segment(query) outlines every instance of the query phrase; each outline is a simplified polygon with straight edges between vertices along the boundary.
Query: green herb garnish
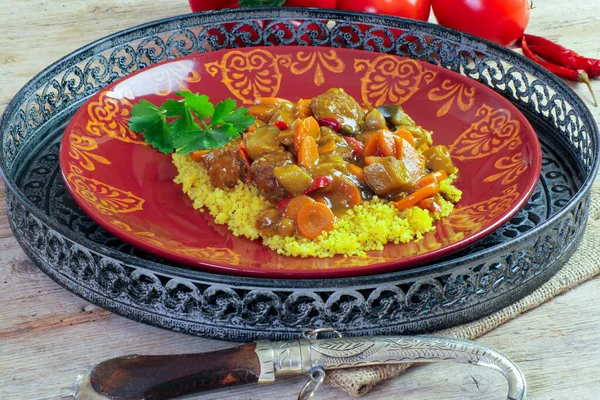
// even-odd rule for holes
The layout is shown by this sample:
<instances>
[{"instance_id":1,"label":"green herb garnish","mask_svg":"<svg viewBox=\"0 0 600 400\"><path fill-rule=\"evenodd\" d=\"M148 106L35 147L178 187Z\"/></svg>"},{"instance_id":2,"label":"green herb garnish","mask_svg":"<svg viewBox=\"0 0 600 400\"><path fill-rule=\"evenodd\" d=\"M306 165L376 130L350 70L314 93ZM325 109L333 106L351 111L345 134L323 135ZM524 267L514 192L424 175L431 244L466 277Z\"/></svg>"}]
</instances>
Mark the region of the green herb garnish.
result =
<instances>
[{"instance_id":1,"label":"green herb garnish","mask_svg":"<svg viewBox=\"0 0 600 400\"><path fill-rule=\"evenodd\" d=\"M143 99L133 106L129 123L129 128L134 132L143 132L145 141L162 153L169 154L173 152L185 154L200 150L222 147L230 141L239 137L248 127L254 123L254 116L247 114L248 110L243 107L236 108L236 101L231 98L213 105L207 96L184 91L175 93L183 100L168 100L159 107Z\"/></svg>"}]
</instances>

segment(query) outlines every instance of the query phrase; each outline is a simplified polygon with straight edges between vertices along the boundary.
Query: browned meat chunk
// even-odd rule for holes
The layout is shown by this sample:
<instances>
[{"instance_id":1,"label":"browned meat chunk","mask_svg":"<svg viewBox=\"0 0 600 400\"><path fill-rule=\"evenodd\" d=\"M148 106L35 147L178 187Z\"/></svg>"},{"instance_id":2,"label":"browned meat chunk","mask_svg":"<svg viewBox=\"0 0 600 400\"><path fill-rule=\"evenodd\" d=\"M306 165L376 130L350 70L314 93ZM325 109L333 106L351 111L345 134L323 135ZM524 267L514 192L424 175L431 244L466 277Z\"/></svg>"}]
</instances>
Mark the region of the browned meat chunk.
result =
<instances>
[{"instance_id":1,"label":"browned meat chunk","mask_svg":"<svg viewBox=\"0 0 600 400\"><path fill-rule=\"evenodd\" d=\"M274 171L275 168L294 163L293 162L293 157L291 153L284 151L274 151L264 155L252 163L251 167L251 171L254 183L266 199L274 203L278 202L289 195L288 193L279 182L275 176Z\"/></svg>"},{"instance_id":2,"label":"browned meat chunk","mask_svg":"<svg viewBox=\"0 0 600 400\"><path fill-rule=\"evenodd\" d=\"M350 96L342 89L331 89L324 93L314 98L311 103L312 110L316 119L327 118L333 118L339 121L341 126L341 131L346 134L359 134L362 128L364 121L364 112L356 100Z\"/></svg>"},{"instance_id":3,"label":"browned meat chunk","mask_svg":"<svg viewBox=\"0 0 600 400\"><path fill-rule=\"evenodd\" d=\"M249 171L247 166L242 156L238 151L241 141L237 140L222 147L213 150L204 157L203 161L213 186L223 189L235 187L238 181L246 181L248 177Z\"/></svg>"}]
</instances>

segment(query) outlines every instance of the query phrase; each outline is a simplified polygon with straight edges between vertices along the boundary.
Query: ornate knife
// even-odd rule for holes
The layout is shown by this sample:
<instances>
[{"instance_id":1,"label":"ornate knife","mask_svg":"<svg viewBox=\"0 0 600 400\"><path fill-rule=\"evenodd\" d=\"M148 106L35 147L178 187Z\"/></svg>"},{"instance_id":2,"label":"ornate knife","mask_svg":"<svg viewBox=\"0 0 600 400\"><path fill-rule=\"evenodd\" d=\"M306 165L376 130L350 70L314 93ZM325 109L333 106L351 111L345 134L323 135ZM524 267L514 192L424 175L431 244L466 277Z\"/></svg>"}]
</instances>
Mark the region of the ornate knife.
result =
<instances>
[{"instance_id":1,"label":"ornate knife","mask_svg":"<svg viewBox=\"0 0 600 400\"><path fill-rule=\"evenodd\" d=\"M309 374L310 379L302 390L298 398L305 399L312 397L324 379L327 370L394 363L454 362L477 365L493 369L503 374L508 380L508 400L523 400L526 395L526 383L523 374L513 362L495 350L475 342L446 338L417 336L342 338L317 339L318 333L326 330L307 331L302 339L290 341L262 341L218 351L206 353L160 356L130 356L111 359L101 363L79 377L73 386L62 395L61 399L92 400L121 399L132 400L136 399L155 400L170 399L202 391L243 384L274 382L277 377L290 375Z\"/></svg>"}]
</instances>

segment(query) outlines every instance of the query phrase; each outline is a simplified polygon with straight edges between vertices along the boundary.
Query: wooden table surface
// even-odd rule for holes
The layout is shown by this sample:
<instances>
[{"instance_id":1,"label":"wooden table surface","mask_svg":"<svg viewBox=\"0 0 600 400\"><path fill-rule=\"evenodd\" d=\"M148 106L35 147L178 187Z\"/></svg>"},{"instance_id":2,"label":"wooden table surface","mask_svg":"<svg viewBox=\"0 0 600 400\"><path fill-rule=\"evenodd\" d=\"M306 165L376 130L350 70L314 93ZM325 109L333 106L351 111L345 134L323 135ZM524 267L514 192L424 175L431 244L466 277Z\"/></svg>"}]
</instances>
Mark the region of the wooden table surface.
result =
<instances>
[{"instance_id":1,"label":"wooden table surface","mask_svg":"<svg viewBox=\"0 0 600 400\"><path fill-rule=\"evenodd\" d=\"M61 387L68 386L81 370L103 359L126 354L152 354L207 351L228 347L230 343L191 337L139 324L93 306L60 287L43 274L23 253L9 228L2 186L0 204L0 399L12 400L57 399ZM600 278L587 283L500 327L479 340L511 356L522 369L528 379L531 399L600 399L600 329L599 308ZM130 0L21 0L17 2L2 0L0 50L0 112L18 90L39 71L59 58L87 43L116 31L149 21L189 12L186 0L154 1ZM380 384L368 395L369 399L504 399L506 391L504 379L498 374L470 366L431 365L412 369L403 376ZM592 57L600 58L600 3L596 0L536 0L528 32L545 36ZM280 381L274 385L241 387L194 397L198 399L224 398L236 399L295 399L305 380L304 376ZM317 398L344 399L348 395L326 386ZM591 95L580 85L575 89L589 103ZM600 82L595 81L595 89L600 95ZM600 118L600 109L593 109L596 118Z\"/></svg>"}]
</instances>

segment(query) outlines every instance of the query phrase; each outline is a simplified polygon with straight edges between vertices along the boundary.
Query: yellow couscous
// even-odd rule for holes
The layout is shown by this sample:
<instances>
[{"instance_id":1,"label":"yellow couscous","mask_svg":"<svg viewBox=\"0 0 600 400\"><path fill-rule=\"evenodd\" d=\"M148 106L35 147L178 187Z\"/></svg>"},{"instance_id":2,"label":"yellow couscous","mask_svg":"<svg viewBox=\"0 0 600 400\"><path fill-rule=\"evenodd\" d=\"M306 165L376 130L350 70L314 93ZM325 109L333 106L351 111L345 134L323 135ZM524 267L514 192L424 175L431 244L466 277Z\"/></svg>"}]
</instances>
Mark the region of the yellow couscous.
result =
<instances>
[{"instance_id":1,"label":"yellow couscous","mask_svg":"<svg viewBox=\"0 0 600 400\"><path fill-rule=\"evenodd\" d=\"M441 207L441 211L433 212L414 206L400 212L390 201L375 197L356 206L335 221L333 229L312 240L295 236L285 237L277 235L263 238L263 244L283 255L306 257L312 256L325 258L340 254L348 256L364 256L366 251L381 250L386 243L402 243L421 239L424 233L432 230L435 221L450 214L454 208L454 203L460 199L461 191L451 184L456 177L452 175L440 183L442 196L438 195L436 201ZM233 189L221 189L212 185L208 174L203 165L194 161L187 155L173 154L173 162L179 172L174 181L182 185L182 189L192 200L195 209L208 211L214 218L216 224L226 224L234 235L258 240L261 236L255 226L258 215L265 209L272 206L260 193L256 187L239 182Z\"/></svg>"}]
</instances>

